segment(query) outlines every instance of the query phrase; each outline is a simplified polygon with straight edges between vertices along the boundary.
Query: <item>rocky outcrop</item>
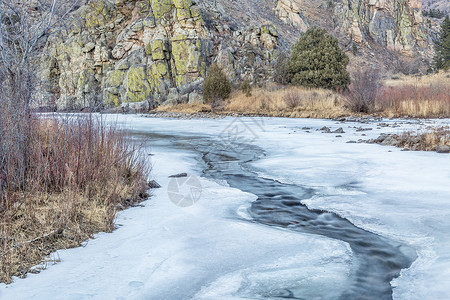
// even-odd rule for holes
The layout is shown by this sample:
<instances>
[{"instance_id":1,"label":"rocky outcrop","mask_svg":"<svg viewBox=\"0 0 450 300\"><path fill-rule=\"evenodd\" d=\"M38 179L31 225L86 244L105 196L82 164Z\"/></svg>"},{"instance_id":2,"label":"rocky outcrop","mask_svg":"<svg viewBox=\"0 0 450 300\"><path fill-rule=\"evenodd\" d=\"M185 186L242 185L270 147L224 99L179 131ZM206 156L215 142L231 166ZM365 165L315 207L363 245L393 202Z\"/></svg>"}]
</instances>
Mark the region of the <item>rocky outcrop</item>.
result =
<instances>
[{"instance_id":1,"label":"rocky outcrop","mask_svg":"<svg viewBox=\"0 0 450 300\"><path fill-rule=\"evenodd\" d=\"M333 12L333 17L337 26L341 32L350 36L353 41L359 44L363 44L368 45L372 42L384 46L388 49L408 55L412 55L417 52L424 52L430 51L432 42L427 35L425 27L423 23L421 5L420 0L343 0L329 1L325 0L324 6L331 8Z\"/></svg>"},{"instance_id":2,"label":"rocky outcrop","mask_svg":"<svg viewBox=\"0 0 450 300\"><path fill-rule=\"evenodd\" d=\"M103 0L95 0L76 12L81 21L61 36L56 36L49 40L47 47L51 57L43 57L44 70L42 75L52 87L48 92L58 93L56 103L59 108L77 108L87 106L117 106L123 103L134 103L147 102L151 105L156 105L170 98L176 102L180 100L175 91L203 77L206 71L206 64L211 44L198 7L188 0L132 1L117 1L113 3Z\"/></svg>"},{"instance_id":3,"label":"rocky outcrop","mask_svg":"<svg viewBox=\"0 0 450 300\"><path fill-rule=\"evenodd\" d=\"M202 103L202 84L209 65L214 61L222 66L232 82L239 85L244 78L255 84L263 84L272 78L274 63L281 51L286 51L309 26L318 25L328 28L330 32L340 32L341 45L347 47L346 38L368 49L375 44L390 50L407 54L426 53L431 45L422 22L420 1L416 0L312 0L220 0L216 1L194 0L93 0L73 13L78 22L66 30L48 40L39 68L42 83L37 94L43 106L55 106L59 109L74 109L86 107L121 107L125 110L148 110L159 105L171 105L179 103Z\"/></svg>"},{"instance_id":4,"label":"rocky outcrop","mask_svg":"<svg viewBox=\"0 0 450 300\"><path fill-rule=\"evenodd\" d=\"M54 99L57 109L91 107L106 107L121 106L125 109L147 110L159 105L173 105L179 103L202 103L201 87L207 68L212 61L216 61L223 66L230 78L237 81L247 75L251 81L263 69L263 64L269 65L277 47L278 34L274 26L267 24L239 29L232 29L220 20L220 15L211 20L208 29L203 19L200 7L190 0L117 1L95 0L77 11L80 22L74 25L66 32L49 40L46 51L49 55L42 58L40 77L45 80L39 93L41 98ZM270 78L270 74L264 71L262 77Z\"/></svg>"},{"instance_id":5,"label":"rocky outcrop","mask_svg":"<svg viewBox=\"0 0 450 300\"><path fill-rule=\"evenodd\" d=\"M303 7L303 1L282 0L278 0L276 8L277 14L280 18L280 19L286 23L290 23L295 26L299 27L302 31L306 31L309 25L307 21L302 12L301 7Z\"/></svg>"}]
</instances>

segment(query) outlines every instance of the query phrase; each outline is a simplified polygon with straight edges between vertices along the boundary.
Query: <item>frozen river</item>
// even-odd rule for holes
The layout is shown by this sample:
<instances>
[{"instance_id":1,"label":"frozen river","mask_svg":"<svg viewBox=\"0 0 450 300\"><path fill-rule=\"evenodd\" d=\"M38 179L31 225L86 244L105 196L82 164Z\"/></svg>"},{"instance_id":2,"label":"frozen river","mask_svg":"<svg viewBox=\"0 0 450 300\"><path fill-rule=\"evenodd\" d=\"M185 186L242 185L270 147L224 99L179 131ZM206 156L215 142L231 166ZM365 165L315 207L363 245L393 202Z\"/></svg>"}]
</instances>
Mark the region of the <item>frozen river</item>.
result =
<instances>
[{"instance_id":1,"label":"frozen river","mask_svg":"<svg viewBox=\"0 0 450 300\"><path fill-rule=\"evenodd\" d=\"M118 229L111 234L99 234L84 247L57 252L61 261L41 273L0 288L0 299L369 299L448 299L450 295L450 237L447 233L450 226L450 157L445 154L418 152L404 152L392 147L346 143L351 140L375 137L382 132L397 132L421 127L415 123L383 127L377 122L362 123L296 119L227 118L218 120L179 120L157 119L134 116L109 116L131 132L134 139L144 141L153 167L152 177L163 186L140 208L134 208L121 213L117 220ZM333 130L342 126L344 133L328 134L318 130L326 125ZM188 173L188 177L174 179L167 176L183 172Z\"/></svg>"}]
</instances>

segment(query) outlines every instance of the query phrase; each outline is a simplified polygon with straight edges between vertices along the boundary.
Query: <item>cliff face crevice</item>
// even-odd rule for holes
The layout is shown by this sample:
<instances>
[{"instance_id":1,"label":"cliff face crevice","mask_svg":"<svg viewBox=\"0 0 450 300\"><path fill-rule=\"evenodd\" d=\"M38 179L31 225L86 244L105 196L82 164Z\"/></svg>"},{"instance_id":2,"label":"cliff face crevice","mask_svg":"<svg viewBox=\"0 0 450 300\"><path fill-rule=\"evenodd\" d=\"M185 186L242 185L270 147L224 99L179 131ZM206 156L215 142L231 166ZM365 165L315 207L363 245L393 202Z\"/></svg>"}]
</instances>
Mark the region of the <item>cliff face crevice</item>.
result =
<instances>
[{"instance_id":1,"label":"cliff face crevice","mask_svg":"<svg viewBox=\"0 0 450 300\"><path fill-rule=\"evenodd\" d=\"M431 42L422 19L420 2L416 0L315 0L308 1L298 0L226 0L214 1L200 0L196 3L190 0L93 0L73 13L78 21L65 31L48 40L39 68L39 76L42 81L38 94L42 101L60 109L74 109L86 107L108 107L121 106L144 110L160 105L171 105L179 103L202 103L201 88L209 64L216 62L223 67L230 79L238 85L244 78L255 84L262 84L272 78L274 64L281 50L285 51L297 40L300 33L313 25L324 26L341 37L368 49L375 44L383 49L410 55L427 55L430 51Z\"/></svg>"},{"instance_id":2,"label":"cliff face crevice","mask_svg":"<svg viewBox=\"0 0 450 300\"><path fill-rule=\"evenodd\" d=\"M301 7L304 7L303 1L279 0L278 0L276 8L277 14L282 21L286 23L290 23L295 26L300 28L302 31L306 31L309 26L309 23L302 13Z\"/></svg>"},{"instance_id":3,"label":"cliff face crevice","mask_svg":"<svg viewBox=\"0 0 450 300\"><path fill-rule=\"evenodd\" d=\"M340 31L348 35L357 43L363 43L368 44L374 42L385 47L390 50L396 51L406 55L413 55L417 52L424 54L430 51L431 40L428 38L422 16L422 9L420 1L416 0L337 0L339 1L328 2L325 4L333 9L333 14Z\"/></svg>"},{"instance_id":4,"label":"cliff face crevice","mask_svg":"<svg viewBox=\"0 0 450 300\"><path fill-rule=\"evenodd\" d=\"M276 9L280 18L287 23L290 23L299 27L304 31L310 24L314 25L318 24L349 38L354 42L364 46L368 46L376 44L392 51L411 56L417 53L428 56L432 51L430 47L432 43L422 17L422 6L420 0L314 0L310 1L296 0L278 0ZM323 23L323 19L328 20Z\"/></svg>"}]
</instances>

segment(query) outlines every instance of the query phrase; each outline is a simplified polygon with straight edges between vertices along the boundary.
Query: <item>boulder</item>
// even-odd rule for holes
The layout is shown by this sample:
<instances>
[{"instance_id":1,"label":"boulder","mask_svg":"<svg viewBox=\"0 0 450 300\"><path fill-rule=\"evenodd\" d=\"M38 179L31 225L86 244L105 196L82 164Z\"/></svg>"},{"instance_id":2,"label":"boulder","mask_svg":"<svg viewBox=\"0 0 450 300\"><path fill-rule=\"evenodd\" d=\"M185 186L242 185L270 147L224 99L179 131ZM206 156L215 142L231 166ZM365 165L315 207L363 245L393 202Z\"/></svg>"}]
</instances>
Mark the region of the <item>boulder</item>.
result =
<instances>
[{"instance_id":1,"label":"boulder","mask_svg":"<svg viewBox=\"0 0 450 300\"><path fill-rule=\"evenodd\" d=\"M320 130L324 133L331 133L331 131L329 127L324 126L324 128L323 126Z\"/></svg>"},{"instance_id":2,"label":"boulder","mask_svg":"<svg viewBox=\"0 0 450 300\"><path fill-rule=\"evenodd\" d=\"M439 153L450 153L450 147L446 145L440 145L436 147L436 152Z\"/></svg>"},{"instance_id":3,"label":"boulder","mask_svg":"<svg viewBox=\"0 0 450 300\"><path fill-rule=\"evenodd\" d=\"M339 128L331 132L332 133L345 133L342 127Z\"/></svg>"},{"instance_id":4,"label":"boulder","mask_svg":"<svg viewBox=\"0 0 450 300\"><path fill-rule=\"evenodd\" d=\"M189 104L204 104L204 101L203 96L196 92L193 92L189 94Z\"/></svg>"},{"instance_id":5,"label":"boulder","mask_svg":"<svg viewBox=\"0 0 450 300\"><path fill-rule=\"evenodd\" d=\"M95 43L91 42L89 42L83 47L82 51L86 53L92 51L95 47Z\"/></svg>"},{"instance_id":6,"label":"boulder","mask_svg":"<svg viewBox=\"0 0 450 300\"><path fill-rule=\"evenodd\" d=\"M163 102L163 105L168 106L172 106L176 105L180 103L180 96L178 90L175 88L170 88L167 96L167 100Z\"/></svg>"}]
</instances>

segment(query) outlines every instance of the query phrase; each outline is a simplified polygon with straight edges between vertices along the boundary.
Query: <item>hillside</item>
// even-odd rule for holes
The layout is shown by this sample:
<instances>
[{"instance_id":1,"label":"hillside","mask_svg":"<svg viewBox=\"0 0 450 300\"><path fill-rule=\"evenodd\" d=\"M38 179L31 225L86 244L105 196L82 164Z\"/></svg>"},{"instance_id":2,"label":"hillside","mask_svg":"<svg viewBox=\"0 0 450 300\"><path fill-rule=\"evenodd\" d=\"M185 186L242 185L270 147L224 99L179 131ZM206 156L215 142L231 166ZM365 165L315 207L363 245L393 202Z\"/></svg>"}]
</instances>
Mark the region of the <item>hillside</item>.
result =
<instances>
[{"instance_id":1,"label":"hillside","mask_svg":"<svg viewBox=\"0 0 450 300\"><path fill-rule=\"evenodd\" d=\"M244 77L254 84L262 85L272 80L274 63L281 52L286 52L302 32L311 26L322 26L339 39L340 44L351 57L351 68L356 69L364 65L372 65L385 70L392 68L399 59L413 60L425 67L433 52L428 24L423 21L420 2L416 0L338 0L334 1L268 0L229 0L193 2L189 0L119 1L114 3L104 0L93 0L73 13L80 22L72 25L70 30L49 40L40 67L40 77L43 81L37 94L40 100L37 106L51 106L60 109L79 109L85 107L95 107L100 108L121 106L125 109L146 110L159 105L171 105L179 103L202 103L201 86L208 67L213 62L220 63L233 83L239 83Z\"/></svg>"}]
</instances>

